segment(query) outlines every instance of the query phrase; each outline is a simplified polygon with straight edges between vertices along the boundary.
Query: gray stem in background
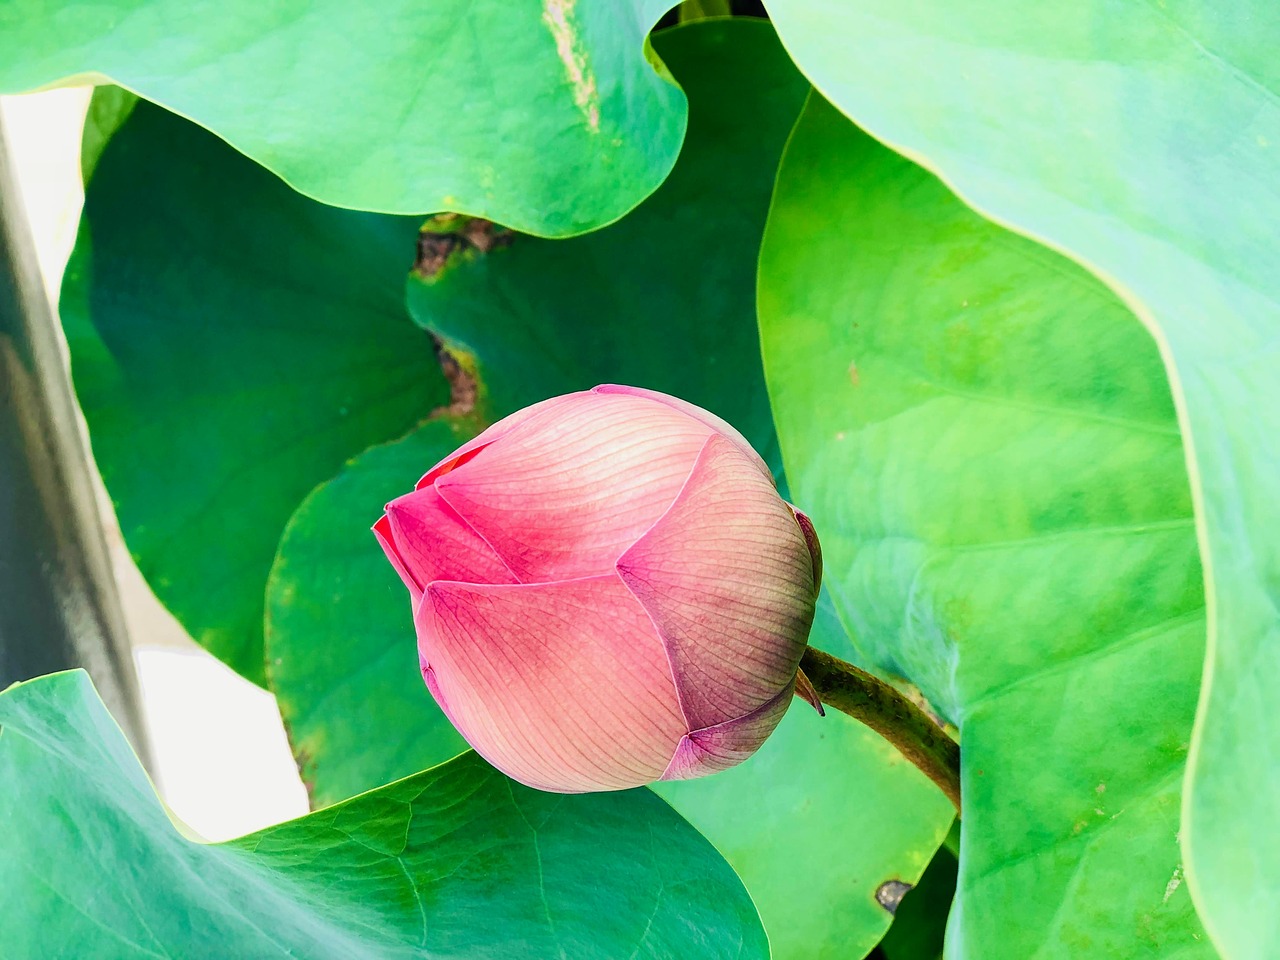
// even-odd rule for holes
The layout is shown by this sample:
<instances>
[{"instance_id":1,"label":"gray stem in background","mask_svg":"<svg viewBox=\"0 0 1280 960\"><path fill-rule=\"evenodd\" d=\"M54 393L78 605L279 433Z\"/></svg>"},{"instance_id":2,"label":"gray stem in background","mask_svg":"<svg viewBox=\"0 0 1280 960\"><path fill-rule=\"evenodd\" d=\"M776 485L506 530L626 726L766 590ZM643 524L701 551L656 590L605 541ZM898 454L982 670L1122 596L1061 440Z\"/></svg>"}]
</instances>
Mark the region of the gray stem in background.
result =
<instances>
[{"instance_id":1,"label":"gray stem in background","mask_svg":"<svg viewBox=\"0 0 1280 960\"><path fill-rule=\"evenodd\" d=\"M43 285L4 136L0 124L0 689L20 680L75 667L85 667L110 710L146 764L149 758L142 720L137 680L116 583L95 499L90 465L80 437L75 399L60 349L56 322Z\"/></svg>"}]
</instances>

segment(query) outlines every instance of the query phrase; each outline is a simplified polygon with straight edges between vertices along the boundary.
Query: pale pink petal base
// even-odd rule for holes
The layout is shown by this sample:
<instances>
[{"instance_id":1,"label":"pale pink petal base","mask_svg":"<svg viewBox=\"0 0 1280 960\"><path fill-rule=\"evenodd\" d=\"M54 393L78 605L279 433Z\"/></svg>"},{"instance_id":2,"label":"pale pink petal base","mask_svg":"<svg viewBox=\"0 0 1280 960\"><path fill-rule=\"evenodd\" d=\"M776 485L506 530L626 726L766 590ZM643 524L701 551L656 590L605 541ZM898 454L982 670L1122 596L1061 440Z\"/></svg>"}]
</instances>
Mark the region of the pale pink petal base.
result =
<instances>
[{"instance_id":1,"label":"pale pink petal base","mask_svg":"<svg viewBox=\"0 0 1280 960\"><path fill-rule=\"evenodd\" d=\"M420 647L432 692L468 742L493 765L520 782L539 789L558 792L579 792L628 788L656 780L663 773L687 729L678 704L665 651L649 619L620 580L613 574L600 577L533 585L489 585L436 582L429 585L417 616Z\"/></svg>"},{"instance_id":2,"label":"pale pink petal base","mask_svg":"<svg viewBox=\"0 0 1280 960\"><path fill-rule=\"evenodd\" d=\"M520 581L528 583L596 576L612 570L615 559L657 520L677 496L711 429L663 404L635 396L572 395L528 418L479 455L436 479L434 488L493 548Z\"/></svg>"},{"instance_id":3,"label":"pale pink petal base","mask_svg":"<svg viewBox=\"0 0 1280 960\"><path fill-rule=\"evenodd\" d=\"M717 435L706 441L684 489L663 517L617 561L619 575L647 610L666 645L683 711L691 731L714 726L763 705L793 681L814 615L813 563L802 533L789 507L777 497L770 483L731 441Z\"/></svg>"},{"instance_id":4,"label":"pale pink petal base","mask_svg":"<svg viewBox=\"0 0 1280 960\"><path fill-rule=\"evenodd\" d=\"M661 780L690 779L721 771L737 765L755 753L780 722L791 702L794 692L793 687L789 684L781 693L748 715L689 733L681 741L672 760L662 775Z\"/></svg>"}]
</instances>

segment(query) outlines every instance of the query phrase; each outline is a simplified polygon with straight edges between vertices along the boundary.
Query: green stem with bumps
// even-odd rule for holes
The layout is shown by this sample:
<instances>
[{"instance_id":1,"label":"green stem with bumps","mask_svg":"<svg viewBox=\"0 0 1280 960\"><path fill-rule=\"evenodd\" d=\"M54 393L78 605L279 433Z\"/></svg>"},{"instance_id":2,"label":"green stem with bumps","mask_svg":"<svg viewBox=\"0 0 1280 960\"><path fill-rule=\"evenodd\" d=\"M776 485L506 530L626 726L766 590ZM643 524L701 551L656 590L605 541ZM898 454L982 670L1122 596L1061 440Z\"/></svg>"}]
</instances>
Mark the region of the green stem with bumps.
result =
<instances>
[{"instance_id":1,"label":"green stem with bumps","mask_svg":"<svg viewBox=\"0 0 1280 960\"><path fill-rule=\"evenodd\" d=\"M939 787L960 812L960 747L924 711L894 687L853 665L810 646L804 653L800 666L822 702L865 724L883 737Z\"/></svg>"}]
</instances>

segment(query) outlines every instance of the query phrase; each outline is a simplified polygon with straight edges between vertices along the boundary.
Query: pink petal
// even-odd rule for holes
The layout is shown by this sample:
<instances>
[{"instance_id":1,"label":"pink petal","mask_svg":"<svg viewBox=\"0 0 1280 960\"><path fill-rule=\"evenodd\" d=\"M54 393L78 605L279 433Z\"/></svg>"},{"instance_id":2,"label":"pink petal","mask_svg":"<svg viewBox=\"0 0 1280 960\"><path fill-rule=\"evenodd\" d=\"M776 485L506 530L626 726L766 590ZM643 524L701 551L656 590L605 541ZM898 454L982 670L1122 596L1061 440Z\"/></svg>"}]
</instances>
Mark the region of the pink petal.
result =
<instances>
[{"instance_id":1,"label":"pink petal","mask_svg":"<svg viewBox=\"0 0 1280 960\"><path fill-rule=\"evenodd\" d=\"M691 731L739 717L775 698L794 678L814 614L813 561L792 511L735 443L717 435L706 441L685 487L668 512L618 560L618 574L649 612L668 650L683 710Z\"/></svg>"},{"instance_id":2,"label":"pink petal","mask_svg":"<svg viewBox=\"0 0 1280 960\"><path fill-rule=\"evenodd\" d=\"M791 703L793 689L789 685L773 699L749 714L717 725L690 732L681 741L671 762L662 775L661 780L690 779L725 770L747 759L758 749L777 726Z\"/></svg>"},{"instance_id":3,"label":"pink petal","mask_svg":"<svg viewBox=\"0 0 1280 960\"><path fill-rule=\"evenodd\" d=\"M771 471L755 449L739 431L726 421L714 414L683 399L648 389L622 385L604 384L593 388L592 393L604 395L626 395L646 398L663 403L701 422L732 441L753 461L769 480L772 486L774 482Z\"/></svg>"},{"instance_id":4,"label":"pink petal","mask_svg":"<svg viewBox=\"0 0 1280 960\"><path fill-rule=\"evenodd\" d=\"M434 481L438 492L493 548L522 582L560 580L612 573L614 561L670 507L711 431L700 422L653 401L637 397L582 394L561 398L562 402L523 422L476 458Z\"/></svg>"},{"instance_id":5,"label":"pink petal","mask_svg":"<svg viewBox=\"0 0 1280 960\"><path fill-rule=\"evenodd\" d=\"M474 457L483 449L521 424L536 415L559 404L569 397L586 396L586 391L574 394L554 397L518 410L489 427L479 435L465 443L435 465L417 483L414 489L420 489L433 484L437 478L446 474Z\"/></svg>"},{"instance_id":6,"label":"pink petal","mask_svg":"<svg viewBox=\"0 0 1280 960\"><path fill-rule=\"evenodd\" d=\"M795 695L806 701L821 716L825 717L825 709L818 693L807 676L802 669L798 669L795 681Z\"/></svg>"},{"instance_id":7,"label":"pink petal","mask_svg":"<svg viewBox=\"0 0 1280 960\"><path fill-rule=\"evenodd\" d=\"M789 505L801 530L810 553L812 565L815 596L820 589L823 570L823 564L821 548L814 525L808 516L793 506Z\"/></svg>"},{"instance_id":8,"label":"pink petal","mask_svg":"<svg viewBox=\"0 0 1280 960\"><path fill-rule=\"evenodd\" d=\"M415 609L422 595L423 585L411 574L394 542L394 537L391 530L389 518L385 515L375 523L372 529L386 556L410 592Z\"/></svg>"},{"instance_id":9,"label":"pink petal","mask_svg":"<svg viewBox=\"0 0 1280 960\"><path fill-rule=\"evenodd\" d=\"M535 788L563 793L626 788L650 782L660 777L687 729L681 716L666 655L650 620L617 576L612 574L588 579L531 585L476 585L437 581L429 586L417 617L421 652L433 675L434 691L465 738L482 755L509 776Z\"/></svg>"},{"instance_id":10,"label":"pink petal","mask_svg":"<svg viewBox=\"0 0 1280 960\"><path fill-rule=\"evenodd\" d=\"M514 583L515 578L485 541L461 519L433 488L428 487L398 498L387 505L385 519L401 563L411 578L423 588L434 580L456 580L487 583Z\"/></svg>"}]
</instances>

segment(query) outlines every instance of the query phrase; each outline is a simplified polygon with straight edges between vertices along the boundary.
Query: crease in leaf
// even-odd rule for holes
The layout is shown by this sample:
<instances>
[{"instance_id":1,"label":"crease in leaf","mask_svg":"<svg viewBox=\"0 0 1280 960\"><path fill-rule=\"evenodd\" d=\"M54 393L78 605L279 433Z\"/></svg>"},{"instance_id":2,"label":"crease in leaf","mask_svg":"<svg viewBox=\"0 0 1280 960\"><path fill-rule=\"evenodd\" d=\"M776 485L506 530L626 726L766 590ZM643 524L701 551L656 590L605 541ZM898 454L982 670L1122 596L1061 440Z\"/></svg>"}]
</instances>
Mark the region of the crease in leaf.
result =
<instances>
[{"instance_id":1,"label":"crease in leaf","mask_svg":"<svg viewBox=\"0 0 1280 960\"><path fill-rule=\"evenodd\" d=\"M600 98L594 73L587 56L575 16L576 0L543 0L542 21L550 31L555 41L556 50L572 88L574 102L582 112L590 132L599 134L600 130Z\"/></svg>"}]
</instances>

